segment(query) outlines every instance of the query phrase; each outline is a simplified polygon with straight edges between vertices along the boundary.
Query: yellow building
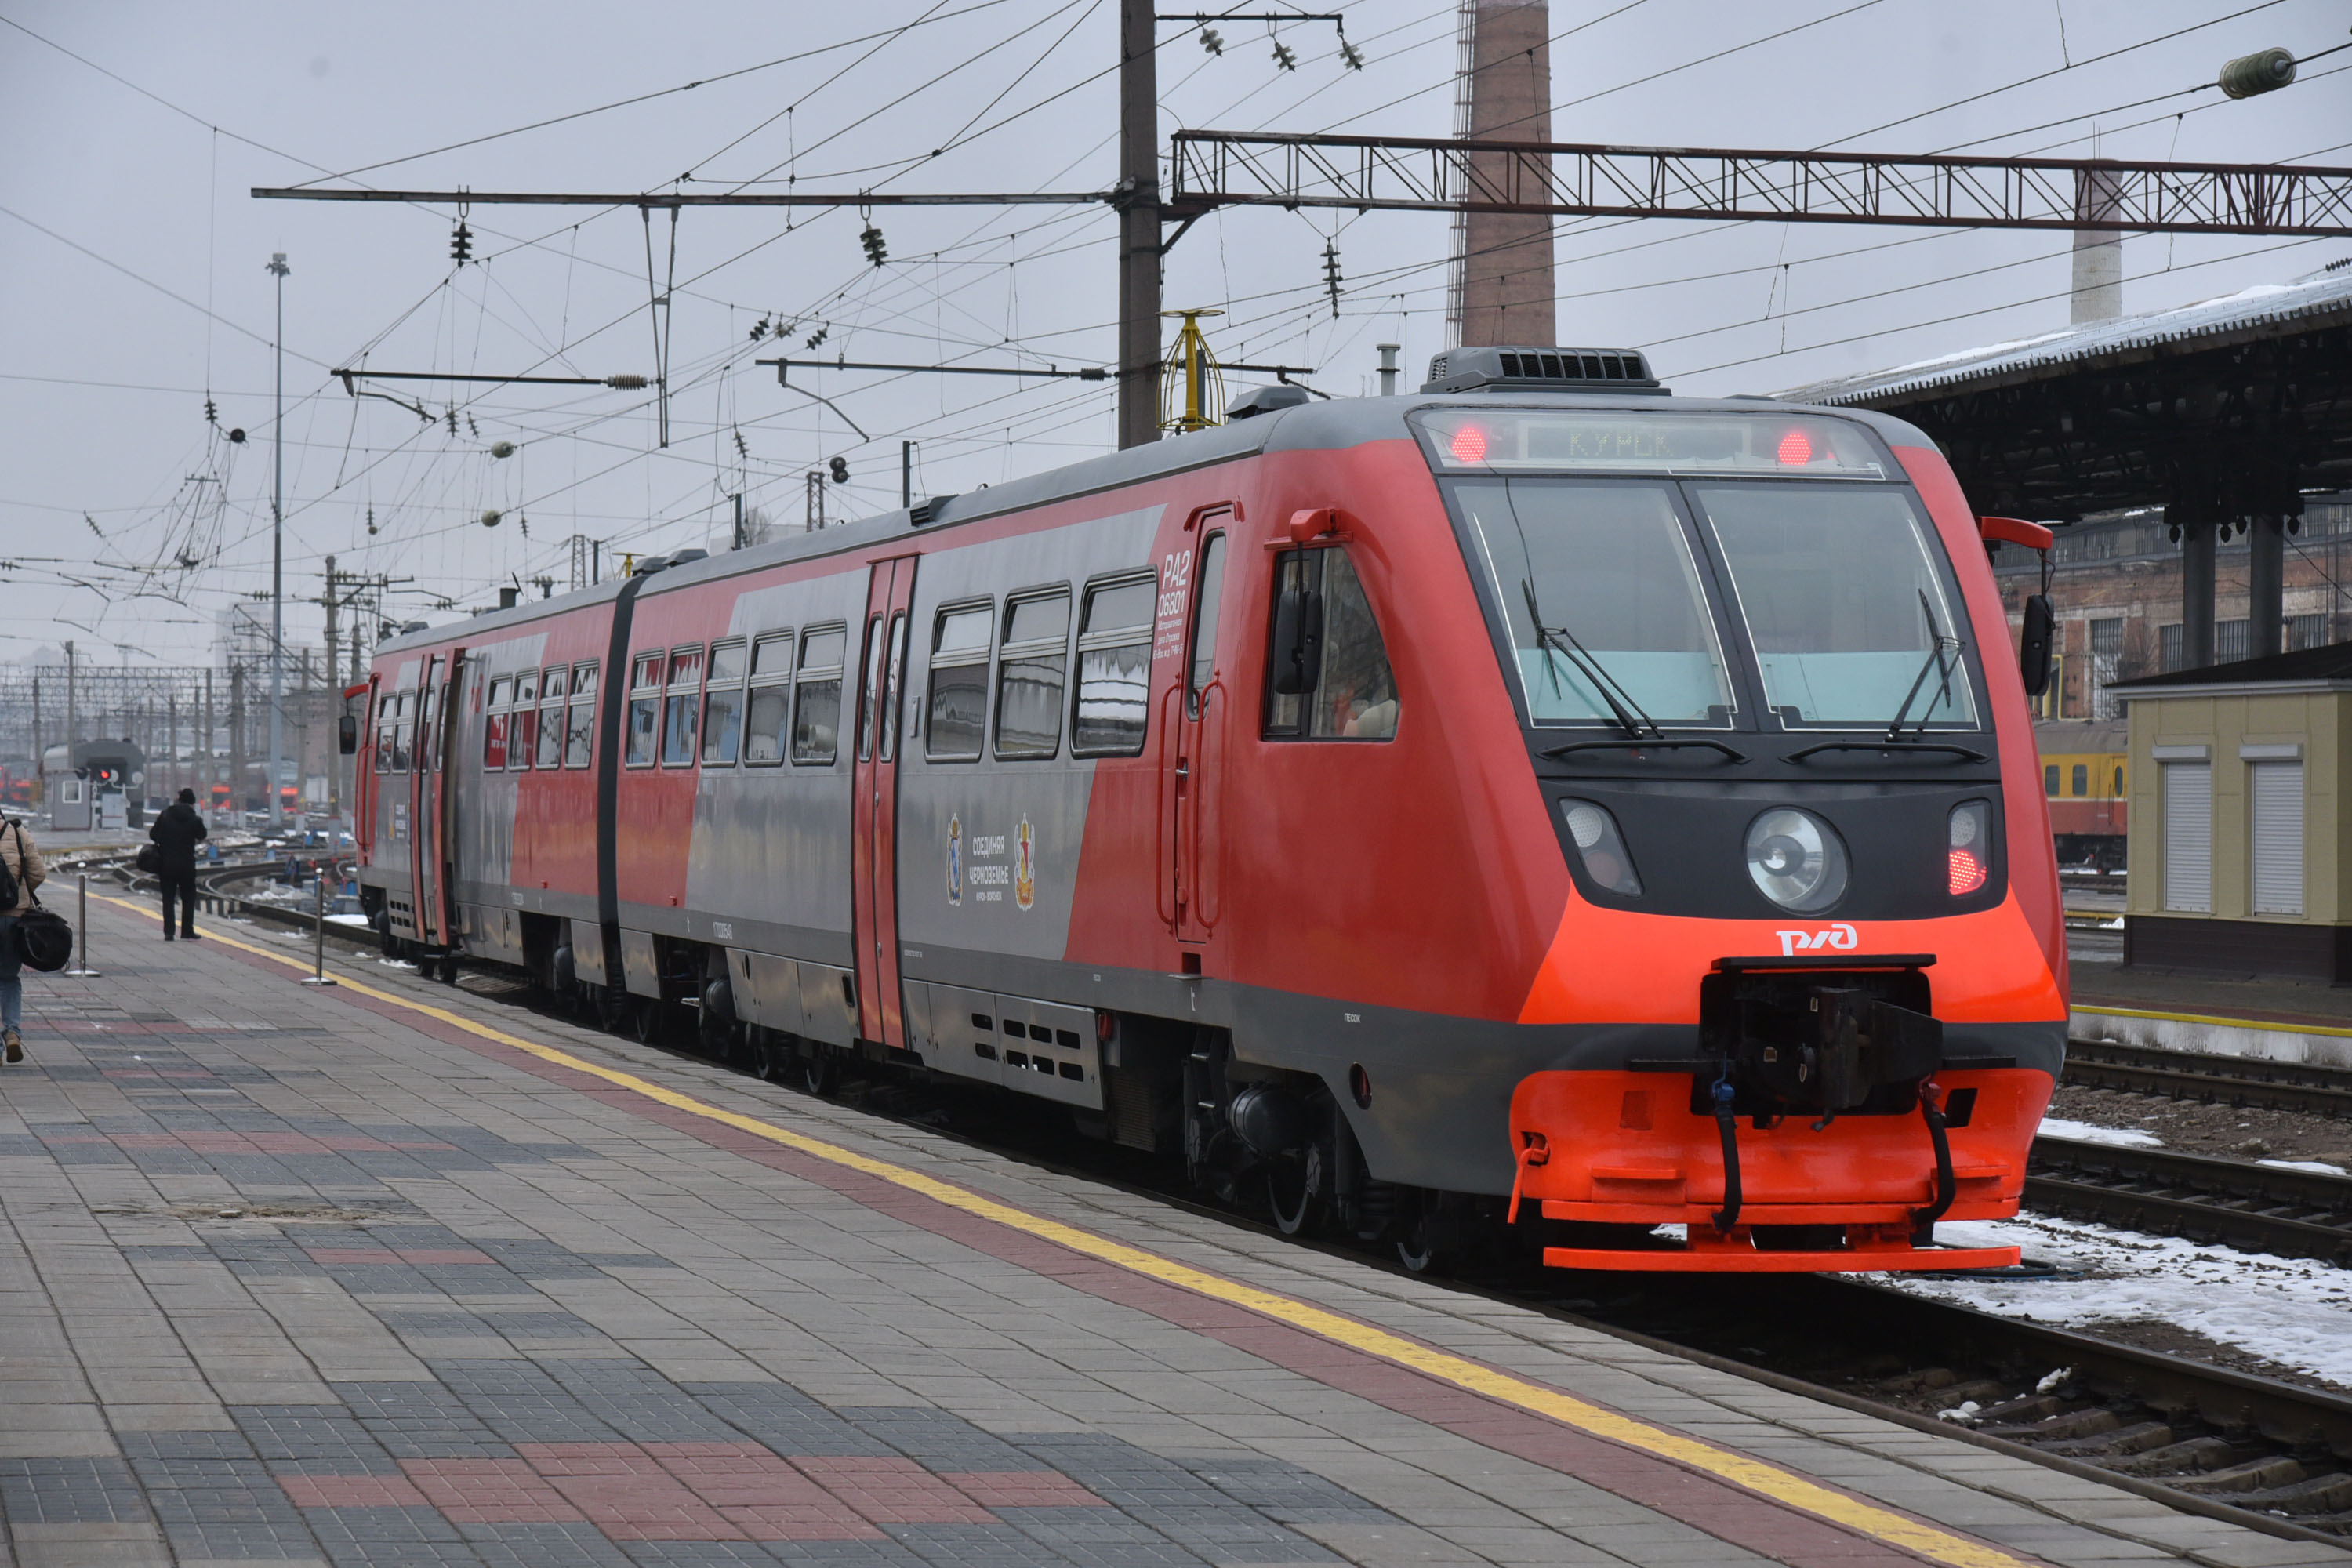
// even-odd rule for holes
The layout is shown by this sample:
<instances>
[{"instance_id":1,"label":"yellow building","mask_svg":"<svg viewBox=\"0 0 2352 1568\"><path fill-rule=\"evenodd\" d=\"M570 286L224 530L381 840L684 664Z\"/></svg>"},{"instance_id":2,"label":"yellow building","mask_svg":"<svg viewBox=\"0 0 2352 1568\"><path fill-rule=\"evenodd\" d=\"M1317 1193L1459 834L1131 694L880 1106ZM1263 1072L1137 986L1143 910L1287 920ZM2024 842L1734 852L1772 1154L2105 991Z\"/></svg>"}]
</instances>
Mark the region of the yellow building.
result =
<instances>
[{"instance_id":1,"label":"yellow building","mask_svg":"<svg viewBox=\"0 0 2352 1568\"><path fill-rule=\"evenodd\" d=\"M2129 705L2129 882L2125 963L2352 983L2352 841L2339 806L2339 782L2352 766L2352 645L2337 645L2121 682L2110 689Z\"/></svg>"}]
</instances>

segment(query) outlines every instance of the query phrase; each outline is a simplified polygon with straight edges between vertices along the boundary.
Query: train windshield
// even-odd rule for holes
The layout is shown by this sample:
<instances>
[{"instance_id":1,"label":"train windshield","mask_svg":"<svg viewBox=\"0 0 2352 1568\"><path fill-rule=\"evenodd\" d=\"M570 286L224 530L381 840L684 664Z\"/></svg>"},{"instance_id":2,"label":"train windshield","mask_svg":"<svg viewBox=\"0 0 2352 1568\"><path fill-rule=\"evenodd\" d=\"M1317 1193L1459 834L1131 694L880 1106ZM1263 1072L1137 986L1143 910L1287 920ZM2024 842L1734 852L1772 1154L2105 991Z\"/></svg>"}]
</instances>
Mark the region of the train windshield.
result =
<instances>
[{"instance_id":1,"label":"train windshield","mask_svg":"<svg viewBox=\"0 0 2352 1568\"><path fill-rule=\"evenodd\" d=\"M1967 621L1949 566L1917 505L1862 426L1814 416L1441 408L1413 420L1494 586L1508 635L1507 658L1534 723L1729 727L1746 708L1761 708L1780 728L1978 728Z\"/></svg>"}]
</instances>

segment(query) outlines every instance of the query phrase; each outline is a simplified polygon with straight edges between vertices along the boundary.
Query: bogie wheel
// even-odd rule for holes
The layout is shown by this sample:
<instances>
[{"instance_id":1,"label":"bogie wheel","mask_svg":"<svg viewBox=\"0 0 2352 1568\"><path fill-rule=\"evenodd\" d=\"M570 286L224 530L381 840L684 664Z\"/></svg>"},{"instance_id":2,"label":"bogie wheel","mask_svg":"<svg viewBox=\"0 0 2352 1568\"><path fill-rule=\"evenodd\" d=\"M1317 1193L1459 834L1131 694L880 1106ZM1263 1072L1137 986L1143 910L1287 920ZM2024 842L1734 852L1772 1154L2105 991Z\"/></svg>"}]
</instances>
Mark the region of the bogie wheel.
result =
<instances>
[{"instance_id":1,"label":"bogie wheel","mask_svg":"<svg viewBox=\"0 0 2352 1568\"><path fill-rule=\"evenodd\" d=\"M638 998L635 1004L633 1019L635 1039L641 1045L654 1045L663 1034L664 1005L656 998Z\"/></svg>"},{"instance_id":2,"label":"bogie wheel","mask_svg":"<svg viewBox=\"0 0 2352 1568\"><path fill-rule=\"evenodd\" d=\"M812 1043L805 1046L802 1062L803 1085L808 1093L822 1098L829 1098L837 1090L839 1080L839 1057L836 1051L826 1046Z\"/></svg>"},{"instance_id":3,"label":"bogie wheel","mask_svg":"<svg viewBox=\"0 0 2352 1568\"><path fill-rule=\"evenodd\" d=\"M443 984L454 986L457 982L459 971L459 961L456 952L450 952L442 956L440 967L440 978Z\"/></svg>"},{"instance_id":4,"label":"bogie wheel","mask_svg":"<svg viewBox=\"0 0 2352 1568\"><path fill-rule=\"evenodd\" d=\"M1276 1161L1268 1166L1266 1175L1269 1207L1277 1228L1286 1236L1312 1237L1322 1233L1328 1213L1328 1165L1322 1144L1313 1143L1302 1158Z\"/></svg>"}]
</instances>

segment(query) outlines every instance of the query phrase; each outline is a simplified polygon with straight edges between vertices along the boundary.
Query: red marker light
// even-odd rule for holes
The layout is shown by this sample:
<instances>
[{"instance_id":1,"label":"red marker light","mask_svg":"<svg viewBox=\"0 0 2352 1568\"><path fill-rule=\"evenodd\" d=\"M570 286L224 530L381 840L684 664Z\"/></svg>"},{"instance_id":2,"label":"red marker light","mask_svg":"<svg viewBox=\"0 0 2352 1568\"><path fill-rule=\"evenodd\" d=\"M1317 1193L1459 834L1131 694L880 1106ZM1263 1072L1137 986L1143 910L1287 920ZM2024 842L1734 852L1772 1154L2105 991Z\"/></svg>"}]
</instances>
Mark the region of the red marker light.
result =
<instances>
[{"instance_id":1,"label":"red marker light","mask_svg":"<svg viewBox=\"0 0 2352 1568\"><path fill-rule=\"evenodd\" d=\"M1802 430L1790 430L1781 438L1777 449L1778 461L1784 466L1801 466L1811 461L1812 457L1812 445Z\"/></svg>"},{"instance_id":2,"label":"red marker light","mask_svg":"<svg viewBox=\"0 0 2352 1568\"><path fill-rule=\"evenodd\" d=\"M1948 891L1953 896L1960 896L1971 892L1983 886L1987 879L1986 865L1969 849L1955 847L1948 850Z\"/></svg>"},{"instance_id":3,"label":"red marker light","mask_svg":"<svg viewBox=\"0 0 2352 1568\"><path fill-rule=\"evenodd\" d=\"M1487 437L1483 430L1475 426L1465 426L1457 431L1451 442L1451 450L1456 460L1467 464L1480 463L1485 460L1488 447Z\"/></svg>"}]
</instances>

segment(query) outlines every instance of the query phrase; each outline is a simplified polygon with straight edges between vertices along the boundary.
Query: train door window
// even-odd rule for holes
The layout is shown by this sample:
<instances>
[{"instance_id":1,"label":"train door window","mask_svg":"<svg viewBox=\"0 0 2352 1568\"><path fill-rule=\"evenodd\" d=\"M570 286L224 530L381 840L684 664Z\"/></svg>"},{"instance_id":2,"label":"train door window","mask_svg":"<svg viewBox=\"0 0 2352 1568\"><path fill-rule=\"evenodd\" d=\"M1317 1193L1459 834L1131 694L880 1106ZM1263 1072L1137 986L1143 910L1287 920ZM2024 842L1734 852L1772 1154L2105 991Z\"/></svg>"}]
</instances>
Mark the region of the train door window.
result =
<instances>
[{"instance_id":1,"label":"train door window","mask_svg":"<svg viewBox=\"0 0 2352 1568\"><path fill-rule=\"evenodd\" d=\"M986 729L989 668L994 606L986 603L942 609L937 617L929 662L926 756L933 761L969 761L980 758Z\"/></svg>"},{"instance_id":2,"label":"train door window","mask_svg":"<svg viewBox=\"0 0 2352 1568\"><path fill-rule=\"evenodd\" d=\"M2161 767L2164 853L2163 858L2164 909L2175 912L2211 913L2211 763L2206 760L2162 763Z\"/></svg>"},{"instance_id":3,"label":"train door window","mask_svg":"<svg viewBox=\"0 0 2352 1568\"><path fill-rule=\"evenodd\" d=\"M1187 707L1189 717L1200 717L1202 692L1213 677L1216 641L1222 595L1222 579L1224 536L1221 533L1212 535L1203 545L1194 587L1196 606L1187 664Z\"/></svg>"},{"instance_id":4,"label":"train door window","mask_svg":"<svg viewBox=\"0 0 2352 1568\"><path fill-rule=\"evenodd\" d=\"M998 679L995 754L999 758L1052 758L1059 750L1063 696L1067 670L1070 595L1066 588L1013 599L1007 606L1003 646Z\"/></svg>"},{"instance_id":5,"label":"train door window","mask_svg":"<svg viewBox=\"0 0 2352 1568\"><path fill-rule=\"evenodd\" d=\"M512 770L526 771L530 768L537 745L538 721L538 671L525 671L516 677L514 700L509 740L509 765Z\"/></svg>"},{"instance_id":6,"label":"train door window","mask_svg":"<svg viewBox=\"0 0 2352 1568\"><path fill-rule=\"evenodd\" d=\"M871 759L873 752L873 717L877 706L884 656L881 616L870 616L866 629L864 664L857 717L857 760L862 763Z\"/></svg>"},{"instance_id":7,"label":"train door window","mask_svg":"<svg viewBox=\"0 0 2352 1568\"><path fill-rule=\"evenodd\" d=\"M878 760L887 763L895 759L908 632L908 617L903 611L892 615L888 640L888 655L881 710L877 724L879 744Z\"/></svg>"},{"instance_id":8,"label":"train door window","mask_svg":"<svg viewBox=\"0 0 2352 1568\"><path fill-rule=\"evenodd\" d=\"M483 764L486 769L499 770L506 767L509 736L509 717L507 710L512 699L513 682L509 678L499 678L491 681L487 702Z\"/></svg>"},{"instance_id":9,"label":"train door window","mask_svg":"<svg viewBox=\"0 0 2352 1568\"><path fill-rule=\"evenodd\" d=\"M1142 752L1146 733L1157 579L1150 575L1094 584L1087 589L1078 637L1078 671L1072 734L1074 756L1133 755Z\"/></svg>"},{"instance_id":10,"label":"train door window","mask_svg":"<svg viewBox=\"0 0 2352 1568\"><path fill-rule=\"evenodd\" d=\"M596 692L598 685L598 665L591 661L573 668L565 733L563 763L566 768L587 768L593 760Z\"/></svg>"},{"instance_id":11,"label":"train door window","mask_svg":"<svg viewBox=\"0 0 2352 1568\"><path fill-rule=\"evenodd\" d=\"M2060 764L2051 763L2046 765L2044 770L2045 795L2054 798L2061 796L2061 771Z\"/></svg>"},{"instance_id":12,"label":"train door window","mask_svg":"<svg viewBox=\"0 0 2352 1568\"><path fill-rule=\"evenodd\" d=\"M1277 557L1274 621L1270 628L1269 679L1264 731L1268 738L1388 740L1395 735L1399 716L1398 695L1381 631L1347 552L1338 546L1285 552ZM1280 691L1277 675L1286 664L1298 669L1300 690ZM1285 637L1296 637L1306 657L1273 644ZM1285 615L1286 598L1298 607Z\"/></svg>"},{"instance_id":13,"label":"train door window","mask_svg":"<svg viewBox=\"0 0 2352 1568\"><path fill-rule=\"evenodd\" d=\"M747 765L776 765L783 760L789 727L792 661L794 642L789 630L762 636L752 645L750 657L748 704L743 725L742 759Z\"/></svg>"},{"instance_id":14,"label":"train door window","mask_svg":"<svg viewBox=\"0 0 2352 1568\"><path fill-rule=\"evenodd\" d=\"M564 698L567 672L564 667L559 666L544 670L541 680L539 726L534 764L539 770L552 770L561 765L566 734Z\"/></svg>"},{"instance_id":15,"label":"train door window","mask_svg":"<svg viewBox=\"0 0 2352 1568\"><path fill-rule=\"evenodd\" d=\"M664 766L691 766L695 763L699 715L699 697L705 657L699 646L673 650L669 658L661 762Z\"/></svg>"},{"instance_id":16,"label":"train door window","mask_svg":"<svg viewBox=\"0 0 2352 1568\"><path fill-rule=\"evenodd\" d=\"M630 695L627 710L627 730L624 763L628 767L650 766L654 763L660 712L660 695L665 660L662 653L638 655L632 666Z\"/></svg>"},{"instance_id":17,"label":"train door window","mask_svg":"<svg viewBox=\"0 0 2352 1568\"><path fill-rule=\"evenodd\" d=\"M740 748L744 696L742 686L748 664L748 647L741 640L712 645L702 715L702 761L705 765L733 766Z\"/></svg>"},{"instance_id":18,"label":"train door window","mask_svg":"<svg viewBox=\"0 0 2352 1568\"><path fill-rule=\"evenodd\" d=\"M836 758L838 721L841 709L845 627L839 626L805 631L801 642L791 746L791 760L797 765L831 765Z\"/></svg>"},{"instance_id":19,"label":"train door window","mask_svg":"<svg viewBox=\"0 0 2352 1568\"><path fill-rule=\"evenodd\" d=\"M2071 766L2071 794L2079 798L2088 794L2088 764L2077 763Z\"/></svg>"},{"instance_id":20,"label":"train door window","mask_svg":"<svg viewBox=\"0 0 2352 1568\"><path fill-rule=\"evenodd\" d=\"M413 691L403 693L399 700L399 721L394 732L393 772L406 774L412 770L414 721L411 716L418 706L419 693Z\"/></svg>"}]
</instances>

